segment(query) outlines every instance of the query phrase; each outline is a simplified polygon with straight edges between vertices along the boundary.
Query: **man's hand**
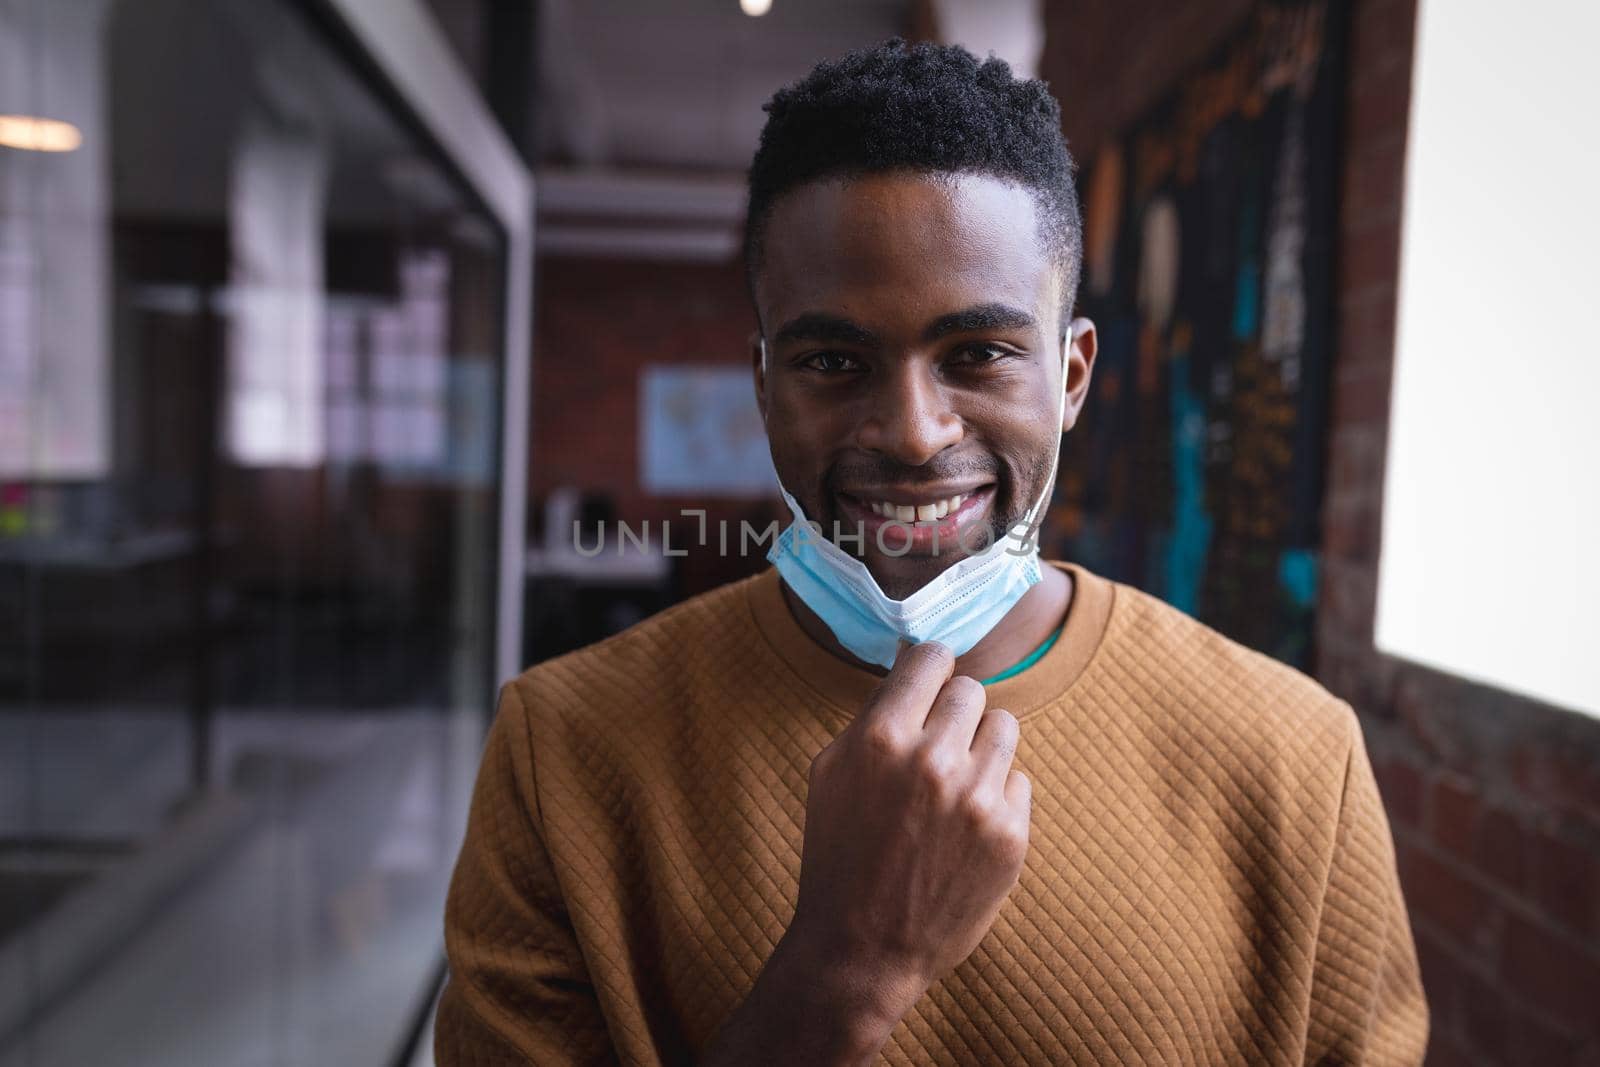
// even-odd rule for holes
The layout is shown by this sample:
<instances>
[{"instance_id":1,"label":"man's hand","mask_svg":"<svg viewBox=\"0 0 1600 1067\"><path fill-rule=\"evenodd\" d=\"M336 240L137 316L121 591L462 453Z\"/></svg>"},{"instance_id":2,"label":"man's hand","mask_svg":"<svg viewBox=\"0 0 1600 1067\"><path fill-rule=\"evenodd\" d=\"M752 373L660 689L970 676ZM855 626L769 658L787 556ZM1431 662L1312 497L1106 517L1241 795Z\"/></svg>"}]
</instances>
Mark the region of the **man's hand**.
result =
<instances>
[{"instance_id":1,"label":"man's hand","mask_svg":"<svg viewBox=\"0 0 1600 1067\"><path fill-rule=\"evenodd\" d=\"M893 667L857 718L817 756L811 766L798 904L788 936L879 977L896 1022L932 984L971 954L993 923L1005 898L1016 884L1028 846L1031 784L1012 764L1018 736L1018 721L1007 710L986 708L984 687L972 677L952 676L954 658L944 645L928 643L903 648Z\"/></svg>"},{"instance_id":2,"label":"man's hand","mask_svg":"<svg viewBox=\"0 0 1600 1067\"><path fill-rule=\"evenodd\" d=\"M1002 709L986 709L983 687L970 677L952 677L954 659L947 647L927 643L903 649L894 666L853 722L817 755L811 767L798 901L795 916L745 1001L724 1026L701 1061L703 1067L743 1064L866 1064L874 1061L893 1029L932 984L973 952L1018 878L1029 841L1030 780L1011 767L1018 736L1017 719Z\"/></svg>"}]
</instances>

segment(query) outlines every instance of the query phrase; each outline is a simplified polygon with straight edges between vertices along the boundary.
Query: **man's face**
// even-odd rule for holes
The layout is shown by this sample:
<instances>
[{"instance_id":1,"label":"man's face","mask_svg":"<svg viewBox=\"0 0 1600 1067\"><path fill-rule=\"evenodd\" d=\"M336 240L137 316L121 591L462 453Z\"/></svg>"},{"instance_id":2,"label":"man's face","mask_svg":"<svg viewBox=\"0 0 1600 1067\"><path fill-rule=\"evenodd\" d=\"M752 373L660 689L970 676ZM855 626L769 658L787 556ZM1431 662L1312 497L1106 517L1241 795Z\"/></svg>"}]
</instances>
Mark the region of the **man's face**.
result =
<instances>
[{"instance_id":1,"label":"man's face","mask_svg":"<svg viewBox=\"0 0 1600 1067\"><path fill-rule=\"evenodd\" d=\"M768 347L764 375L757 355L757 391L778 475L806 513L832 537L835 522L847 537L862 531L862 543L841 539L841 547L860 555L886 594L901 600L958 560L982 551L1020 519L1043 491L1064 424L1057 418L1062 386L1059 266L1040 238L1034 196L1022 187L988 176L886 174L810 183L784 194L768 219L755 296ZM1083 399L1094 354L1093 326L1080 320L1083 341L1075 343L1067 368L1067 427ZM882 529L892 519L908 527Z\"/></svg>"}]
</instances>

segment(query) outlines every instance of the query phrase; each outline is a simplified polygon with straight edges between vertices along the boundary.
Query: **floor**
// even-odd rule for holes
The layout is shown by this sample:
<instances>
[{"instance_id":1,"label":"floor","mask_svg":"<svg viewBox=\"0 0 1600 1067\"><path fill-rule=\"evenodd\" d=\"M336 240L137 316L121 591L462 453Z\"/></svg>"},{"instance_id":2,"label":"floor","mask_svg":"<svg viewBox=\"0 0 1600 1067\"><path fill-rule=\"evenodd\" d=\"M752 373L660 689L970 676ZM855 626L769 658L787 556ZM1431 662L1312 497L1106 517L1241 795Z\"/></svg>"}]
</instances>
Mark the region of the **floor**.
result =
<instances>
[{"instance_id":1,"label":"floor","mask_svg":"<svg viewBox=\"0 0 1600 1067\"><path fill-rule=\"evenodd\" d=\"M25 1021L0 1038L0 1067L205 1064L220 1067L312 1064L381 1065L393 1062L440 961L442 904L481 744L482 716L423 709L380 714L251 709L220 714L213 737L213 760L224 775L230 829L190 861L172 887L109 929L97 918L91 962L69 983L47 974L55 937L88 936L83 930L51 931L49 915L0 943L29 1000ZM20 842L37 852L83 842L139 841L138 866L113 862L90 885L113 905L137 894L164 856L184 851L164 844L163 830L187 795L187 735L182 717L151 712L111 715L99 713L0 716L0 842Z\"/></svg>"}]
</instances>

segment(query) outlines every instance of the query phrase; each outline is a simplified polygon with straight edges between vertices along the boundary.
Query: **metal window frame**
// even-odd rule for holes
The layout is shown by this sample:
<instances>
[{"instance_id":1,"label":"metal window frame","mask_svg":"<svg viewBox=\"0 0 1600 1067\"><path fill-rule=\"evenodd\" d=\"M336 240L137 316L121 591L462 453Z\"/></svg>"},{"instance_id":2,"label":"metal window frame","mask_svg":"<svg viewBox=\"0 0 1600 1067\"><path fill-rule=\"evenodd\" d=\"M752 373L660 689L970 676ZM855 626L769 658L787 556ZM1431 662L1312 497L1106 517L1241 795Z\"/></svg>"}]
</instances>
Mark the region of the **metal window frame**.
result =
<instances>
[{"instance_id":1,"label":"metal window frame","mask_svg":"<svg viewBox=\"0 0 1600 1067\"><path fill-rule=\"evenodd\" d=\"M506 234L506 289L504 295L504 366L502 407L500 506L496 589L494 679L497 687L520 672L527 492L532 282L535 206L535 182L422 0L322 0L453 166L492 213Z\"/></svg>"}]
</instances>

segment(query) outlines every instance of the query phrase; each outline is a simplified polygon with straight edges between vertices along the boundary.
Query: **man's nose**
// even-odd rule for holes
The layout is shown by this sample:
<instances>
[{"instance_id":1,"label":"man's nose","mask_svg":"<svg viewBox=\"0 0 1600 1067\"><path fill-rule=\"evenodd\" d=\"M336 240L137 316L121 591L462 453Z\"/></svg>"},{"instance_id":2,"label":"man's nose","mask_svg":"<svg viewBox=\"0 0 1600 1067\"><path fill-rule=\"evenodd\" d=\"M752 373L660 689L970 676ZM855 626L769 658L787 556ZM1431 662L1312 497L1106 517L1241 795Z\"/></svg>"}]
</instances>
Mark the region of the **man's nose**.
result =
<instances>
[{"instance_id":1,"label":"man's nose","mask_svg":"<svg viewBox=\"0 0 1600 1067\"><path fill-rule=\"evenodd\" d=\"M960 416L952 409L946 390L926 368L903 367L893 374L886 374L884 384L868 400L870 407L857 432L857 443L860 448L886 455L907 466L920 466L963 438L964 428Z\"/></svg>"}]
</instances>

